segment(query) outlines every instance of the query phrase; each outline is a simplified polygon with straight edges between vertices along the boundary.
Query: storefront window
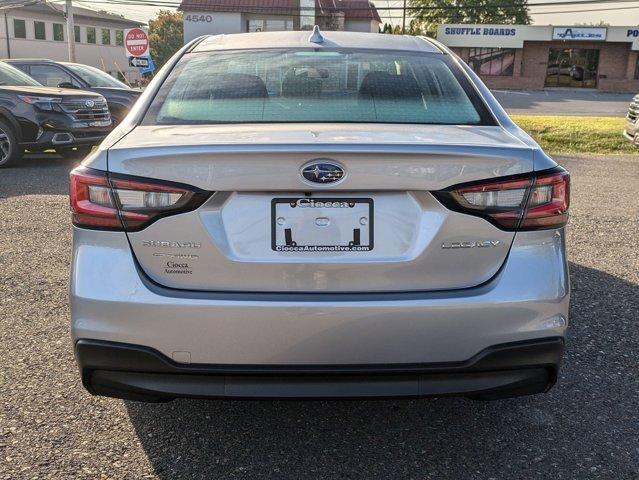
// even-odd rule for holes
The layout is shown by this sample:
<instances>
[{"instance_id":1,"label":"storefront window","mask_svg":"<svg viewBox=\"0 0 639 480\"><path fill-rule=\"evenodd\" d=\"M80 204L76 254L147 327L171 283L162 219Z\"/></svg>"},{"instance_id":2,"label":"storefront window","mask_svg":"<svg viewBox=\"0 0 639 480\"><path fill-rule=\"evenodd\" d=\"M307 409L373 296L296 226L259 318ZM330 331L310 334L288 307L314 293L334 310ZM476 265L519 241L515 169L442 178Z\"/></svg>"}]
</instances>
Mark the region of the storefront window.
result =
<instances>
[{"instance_id":1,"label":"storefront window","mask_svg":"<svg viewBox=\"0 0 639 480\"><path fill-rule=\"evenodd\" d=\"M247 21L247 31L250 32L277 31L293 30L293 20L291 19L278 20L272 19L265 20L263 19L252 19Z\"/></svg>"},{"instance_id":2,"label":"storefront window","mask_svg":"<svg viewBox=\"0 0 639 480\"><path fill-rule=\"evenodd\" d=\"M316 22L315 19L315 0L299 0L300 12L300 30L312 30Z\"/></svg>"},{"instance_id":3,"label":"storefront window","mask_svg":"<svg viewBox=\"0 0 639 480\"><path fill-rule=\"evenodd\" d=\"M639 80L639 54L636 61L634 76L634 79Z\"/></svg>"},{"instance_id":4,"label":"storefront window","mask_svg":"<svg viewBox=\"0 0 639 480\"><path fill-rule=\"evenodd\" d=\"M515 49L491 48L471 48L468 63L471 68L478 74L482 76L512 76L514 72Z\"/></svg>"},{"instance_id":5,"label":"storefront window","mask_svg":"<svg viewBox=\"0 0 639 480\"><path fill-rule=\"evenodd\" d=\"M571 87L596 88L597 84L599 54L599 50L595 49L559 49L551 48L549 52L545 85L547 87Z\"/></svg>"}]
</instances>

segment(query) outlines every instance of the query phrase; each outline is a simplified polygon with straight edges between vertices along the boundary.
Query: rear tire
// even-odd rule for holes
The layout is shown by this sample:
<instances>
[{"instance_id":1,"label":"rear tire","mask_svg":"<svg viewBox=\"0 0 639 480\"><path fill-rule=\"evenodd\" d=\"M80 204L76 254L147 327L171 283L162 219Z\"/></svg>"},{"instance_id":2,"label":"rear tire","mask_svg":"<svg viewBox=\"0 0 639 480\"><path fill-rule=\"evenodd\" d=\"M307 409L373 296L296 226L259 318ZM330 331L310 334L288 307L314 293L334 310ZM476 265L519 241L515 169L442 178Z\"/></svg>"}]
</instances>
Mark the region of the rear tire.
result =
<instances>
[{"instance_id":1,"label":"rear tire","mask_svg":"<svg viewBox=\"0 0 639 480\"><path fill-rule=\"evenodd\" d=\"M0 168L14 166L22 159L23 151L20 147L16 136L12 128L8 124L3 121L0 121Z\"/></svg>"}]
</instances>

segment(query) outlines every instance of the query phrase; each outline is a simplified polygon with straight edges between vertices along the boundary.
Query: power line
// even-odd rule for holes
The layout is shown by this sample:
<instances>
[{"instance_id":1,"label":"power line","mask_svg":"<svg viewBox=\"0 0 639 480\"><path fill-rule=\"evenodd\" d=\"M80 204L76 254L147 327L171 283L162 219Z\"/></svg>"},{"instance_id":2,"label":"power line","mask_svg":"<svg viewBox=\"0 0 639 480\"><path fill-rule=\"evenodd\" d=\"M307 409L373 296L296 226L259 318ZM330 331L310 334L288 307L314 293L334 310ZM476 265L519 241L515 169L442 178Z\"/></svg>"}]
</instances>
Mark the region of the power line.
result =
<instances>
[{"instance_id":1,"label":"power line","mask_svg":"<svg viewBox=\"0 0 639 480\"><path fill-rule=\"evenodd\" d=\"M376 6L376 10L391 11L398 11L416 13L429 10L469 8L492 8L496 9L521 7L521 4L505 4L488 6L476 5L470 5L450 7L449 6L433 7L405 7ZM178 7L182 2L166 0L90 0L89 4L123 5L153 7ZM581 0L549 2L526 3L529 8L545 6L550 7L576 5L609 4L639 3L639 0ZM584 9L532 11L529 14L536 15L582 13L639 9L639 5ZM13 8L27 4L41 3L37 0L4 0L12 3L8 6L4 5L0 8ZM251 7L252 10L258 10L264 13L274 13L292 10L285 7L265 7ZM322 7L321 9L327 11L369 11L370 8L350 7L346 8ZM404 20L404 14L400 16L384 15L384 20ZM300 10L314 10L314 7L300 7ZM81 0L80 3L86 3Z\"/></svg>"},{"instance_id":2,"label":"power line","mask_svg":"<svg viewBox=\"0 0 639 480\"><path fill-rule=\"evenodd\" d=\"M619 7L615 8L604 8L600 9L580 10L553 11L535 12L531 14L533 15L559 14L584 13L604 11L609 11L624 10L635 9L638 7ZM400 20L404 17L400 16L387 16L385 15L382 20L388 20L392 19L396 20Z\"/></svg>"},{"instance_id":3,"label":"power line","mask_svg":"<svg viewBox=\"0 0 639 480\"><path fill-rule=\"evenodd\" d=\"M562 0L555 2L541 2L521 4L507 4L489 5L473 4L449 6L450 5L436 6L411 6L403 7L379 6L375 5L376 10L393 11L395 10L400 11L408 10L412 11L429 10L449 10L470 9L474 8L479 9L485 9L520 8L523 6L530 8L541 7L565 6L599 4L639 3L639 0ZM179 7L182 2L167 0L90 0L92 4L128 5L135 6ZM321 6L318 8L329 11L368 11L372 7L337 7ZM276 11L291 10L291 8L285 7L257 6L252 6L249 8L264 11ZM316 10L316 7L299 7L300 10ZM299 8L295 7L295 11Z\"/></svg>"}]
</instances>

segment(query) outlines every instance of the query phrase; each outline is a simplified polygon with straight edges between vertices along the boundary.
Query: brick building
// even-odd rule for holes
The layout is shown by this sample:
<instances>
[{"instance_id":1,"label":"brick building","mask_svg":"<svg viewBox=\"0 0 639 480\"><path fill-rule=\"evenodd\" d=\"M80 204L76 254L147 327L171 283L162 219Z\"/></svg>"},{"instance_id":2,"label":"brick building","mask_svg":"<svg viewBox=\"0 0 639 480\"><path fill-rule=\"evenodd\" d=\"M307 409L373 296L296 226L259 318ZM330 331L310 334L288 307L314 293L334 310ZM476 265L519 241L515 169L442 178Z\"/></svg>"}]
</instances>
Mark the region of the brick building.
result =
<instances>
[{"instance_id":1,"label":"brick building","mask_svg":"<svg viewBox=\"0 0 639 480\"><path fill-rule=\"evenodd\" d=\"M489 87L509 89L537 89L553 87L592 88L604 91L639 92L639 27L609 27L506 25L441 25L438 30L437 39L451 48L474 69Z\"/></svg>"}]
</instances>

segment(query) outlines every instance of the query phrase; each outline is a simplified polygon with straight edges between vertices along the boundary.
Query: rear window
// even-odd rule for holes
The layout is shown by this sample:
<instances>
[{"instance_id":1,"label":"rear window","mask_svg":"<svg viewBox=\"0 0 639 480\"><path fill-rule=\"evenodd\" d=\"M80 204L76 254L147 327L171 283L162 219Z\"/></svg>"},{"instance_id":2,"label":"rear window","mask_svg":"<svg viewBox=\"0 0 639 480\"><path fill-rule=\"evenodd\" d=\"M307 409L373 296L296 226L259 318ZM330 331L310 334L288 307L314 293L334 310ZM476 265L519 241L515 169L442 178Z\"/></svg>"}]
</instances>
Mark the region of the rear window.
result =
<instances>
[{"instance_id":1,"label":"rear window","mask_svg":"<svg viewBox=\"0 0 639 480\"><path fill-rule=\"evenodd\" d=\"M379 51L321 50L268 50L205 52L187 54L181 59L160 88L142 123L175 125L186 124L307 122L350 122L438 124L494 124L485 107L465 78L446 55Z\"/></svg>"}]
</instances>

